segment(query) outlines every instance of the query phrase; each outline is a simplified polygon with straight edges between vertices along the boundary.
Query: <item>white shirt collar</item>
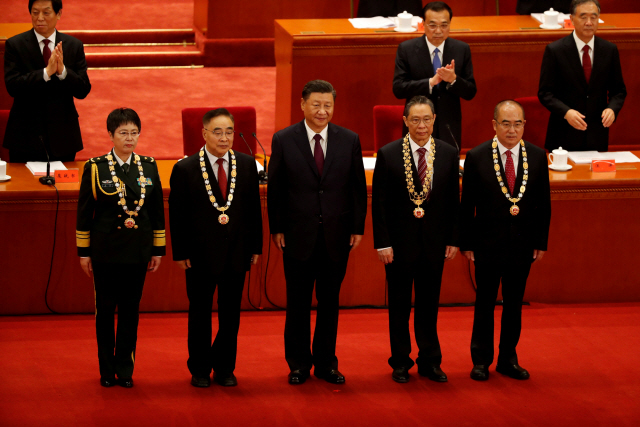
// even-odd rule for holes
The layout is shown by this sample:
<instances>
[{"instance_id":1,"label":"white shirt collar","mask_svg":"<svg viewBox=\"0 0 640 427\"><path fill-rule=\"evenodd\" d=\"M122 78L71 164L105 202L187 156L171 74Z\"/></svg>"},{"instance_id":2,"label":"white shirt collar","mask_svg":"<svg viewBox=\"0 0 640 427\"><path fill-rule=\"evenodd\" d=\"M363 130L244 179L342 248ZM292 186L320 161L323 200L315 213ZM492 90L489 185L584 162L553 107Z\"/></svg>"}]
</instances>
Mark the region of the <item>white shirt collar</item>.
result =
<instances>
[{"instance_id":1,"label":"white shirt collar","mask_svg":"<svg viewBox=\"0 0 640 427\"><path fill-rule=\"evenodd\" d=\"M586 44L590 47L590 51L593 52L594 48L594 38L596 37L592 37L590 41L588 43L584 43L576 34L574 29L572 34L577 46L579 52L582 54L582 50Z\"/></svg>"},{"instance_id":2,"label":"white shirt collar","mask_svg":"<svg viewBox=\"0 0 640 427\"><path fill-rule=\"evenodd\" d=\"M519 144L516 144L513 148L509 149L507 149L498 139L497 143L499 152L502 157L504 155L506 151L511 151L513 157L514 155L516 159L517 158L519 154Z\"/></svg>"},{"instance_id":3,"label":"white shirt collar","mask_svg":"<svg viewBox=\"0 0 640 427\"><path fill-rule=\"evenodd\" d=\"M423 146L425 147L420 147L416 142L412 140L411 136L409 136L409 140L412 153L414 153L420 148L424 148L427 150L427 154L430 151L431 139Z\"/></svg>"},{"instance_id":4,"label":"white shirt collar","mask_svg":"<svg viewBox=\"0 0 640 427\"><path fill-rule=\"evenodd\" d=\"M227 151L222 157L218 157L209 152L206 146L205 144L205 152L207 155L210 161L212 168L219 158L221 158L227 162L229 162L229 152Z\"/></svg>"},{"instance_id":5,"label":"white shirt collar","mask_svg":"<svg viewBox=\"0 0 640 427\"><path fill-rule=\"evenodd\" d=\"M308 140L311 142L315 136L316 132L311 129L308 125L305 118L304 123L308 136ZM327 141L328 129L328 125L327 125L319 133L324 141L326 142Z\"/></svg>"},{"instance_id":6,"label":"white shirt collar","mask_svg":"<svg viewBox=\"0 0 640 427\"><path fill-rule=\"evenodd\" d=\"M47 39L51 42L49 46L52 51L54 46L55 48L55 42L56 38L57 30L54 29L54 32ZM34 29L33 29L38 41L38 43L40 43L46 38L40 34Z\"/></svg>"},{"instance_id":7,"label":"white shirt collar","mask_svg":"<svg viewBox=\"0 0 640 427\"><path fill-rule=\"evenodd\" d=\"M114 150L112 150L113 155L115 158L118 164L121 166L125 163L129 164L130 166L132 155L129 155L129 156L126 161L124 161L118 157Z\"/></svg>"},{"instance_id":8,"label":"white shirt collar","mask_svg":"<svg viewBox=\"0 0 640 427\"><path fill-rule=\"evenodd\" d=\"M431 44L425 34L425 38L429 51L430 55L433 56L434 51L437 47L438 48L440 53L443 54L444 48L446 41L446 39L438 46Z\"/></svg>"}]
</instances>

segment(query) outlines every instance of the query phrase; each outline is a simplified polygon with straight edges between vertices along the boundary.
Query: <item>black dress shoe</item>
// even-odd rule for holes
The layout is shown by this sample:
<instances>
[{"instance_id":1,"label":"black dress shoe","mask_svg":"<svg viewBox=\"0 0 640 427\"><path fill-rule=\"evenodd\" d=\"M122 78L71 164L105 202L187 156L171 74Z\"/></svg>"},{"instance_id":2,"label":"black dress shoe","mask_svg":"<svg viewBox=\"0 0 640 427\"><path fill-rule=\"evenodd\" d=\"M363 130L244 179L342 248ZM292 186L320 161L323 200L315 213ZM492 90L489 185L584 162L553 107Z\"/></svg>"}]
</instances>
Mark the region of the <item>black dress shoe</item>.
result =
<instances>
[{"instance_id":1,"label":"black dress shoe","mask_svg":"<svg viewBox=\"0 0 640 427\"><path fill-rule=\"evenodd\" d=\"M409 377L410 379L409 373L407 368L402 367L400 368L393 369L392 378L395 382L401 383L405 383L409 382Z\"/></svg>"},{"instance_id":2,"label":"black dress shoe","mask_svg":"<svg viewBox=\"0 0 640 427\"><path fill-rule=\"evenodd\" d=\"M336 369L321 370L315 369L313 374L318 378L322 379L330 383L337 384L341 384L345 383L345 377Z\"/></svg>"},{"instance_id":3,"label":"black dress shoe","mask_svg":"<svg viewBox=\"0 0 640 427\"><path fill-rule=\"evenodd\" d=\"M429 366L419 366L418 371L419 375L424 376L435 382L447 382L448 380L447 376L441 369L439 365L431 365Z\"/></svg>"},{"instance_id":4,"label":"black dress shoe","mask_svg":"<svg viewBox=\"0 0 640 427\"><path fill-rule=\"evenodd\" d=\"M470 376L473 380L480 381L484 381L488 380L489 376L488 366L486 365L474 365L474 366L470 374Z\"/></svg>"},{"instance_id":5,"label":"black dress shoe","mask_svg":"<svg viewBox=\"0 0 640 427\"><path fill-rule=\"evenodd\" d=\"M296 385L302 384L309 378L310 374L311 373L307 370L293 370L289 373L288 378L288 380L289 384Z\"/></svg>"},{"instance_id":6,"label":"black dress shoe","mask_svg":"<svg viewBox=\"0 0 640 427\"><path fill-rule=\"evenodd\" d=\"M192 376L191 383L192 386L197 387L202 387L202 388L211 386L210 385L210 380L209 376L205 377L202 377Z\"/></svg>"},{"instance_id":7,"label":"black dress shoe","mask_svg":"<svg viewBox=\"0 0 640 427\"><path fill-rule=\"evenodd\" d=\"M496 365L496 371L502 374L518 380L526 380L530 378L530 375L528 371L520 366L516 363L517 364L501 365Z\"/></svg>"},{"instance_id":8,"label":"black dress shoe","mask_svg":"<svg viewBox=\"0 0 640 427\"><path fill-rule=\"evenodd\" d=\"M117 383L115 377L102 377L101 376L100 381L101 386L106 387L111 387L116 385Z\"/></svg>"},{"instance_id":9,"label":"black dress shoe","mask_svg":"<svg viewBox=\"0 0 640 427\"><path fill-rule=\"evenodd\" d=\"M134 385L132 378L118 378L118 383L121 387L128 388L132 388Z\"/></svg>"},{"instance_id":10,"label":"black dress shoe","mask_svg":"<svg viewBox=\"0 0 640 427\"><path fill-rule=\"evenodd\" d=\"M214 373L214 381L218 384L226 387L237 386L237 380L234 374L232 373Z\"/></svg>"}]
</instances>

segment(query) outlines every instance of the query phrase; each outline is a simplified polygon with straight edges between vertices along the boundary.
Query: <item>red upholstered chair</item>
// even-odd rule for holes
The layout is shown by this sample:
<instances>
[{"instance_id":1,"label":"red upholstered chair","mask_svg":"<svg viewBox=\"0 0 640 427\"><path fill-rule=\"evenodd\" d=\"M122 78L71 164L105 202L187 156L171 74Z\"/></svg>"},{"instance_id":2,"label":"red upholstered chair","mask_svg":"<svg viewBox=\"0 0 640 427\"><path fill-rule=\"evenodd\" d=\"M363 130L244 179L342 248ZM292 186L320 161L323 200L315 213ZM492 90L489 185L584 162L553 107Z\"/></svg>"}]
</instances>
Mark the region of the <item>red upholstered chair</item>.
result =
<instances>
[{"instance_id":1,"label":"red upholstered chair","mask_svg":"<svg viewBox=\"0 0 640 427\"><path fill-rule=\"evenodd\" d=\"M378 105L373 107L374 150L376 152L382 147L388 143L396 140L402 137L402 129L403 123L402 119L403 115L404 107L403 105Z\"/></svg>"},{"instance_id":2,"label":"red upholstered chair","mask_svg":"<svg viewBox=\"0 0 640 427\"><path fill-rule=\"evenodd\" d=\"M254 107L226 107L227 109L234 118L234 123L235 133L233 147L234 151L250 154L249 150L239 134L243 133L244 137L255 157L256 151L256 144L255 139L251 134L256 132L256 111ZM211 108L186 108L182 110L183 142L183 146L184 154L188 156L197 152L204 144L204 140L202 134L202 119L206 112L220 107L213 107Z\"/></svg>"},{"instance_id":3,"label":"red upholstered chair","mask_svg":"<svg viewBox=\"0 0 640 427\"><path fill-rule=\"evenodd\" d=\"M523 139L539 147L544 149L546 135L550 113L540 102L536 95L532 97L528 97L516 98L515 101L519 102L523 107L525 112L525 116L527 123L524 132Z\"/></svg>"},{"instance_id":4,"label":"red upholstered chair","mask_svg":"<svg viewBox=\"0 0 640 427\"><path fill-rule=\"evenodd\" d=\"M9 113L10 110L0 110L0 158L4 161L9 161L9 153L8 149L5 149L2 145L7 124L8 123Z\"/></svg>"}]
</instances>

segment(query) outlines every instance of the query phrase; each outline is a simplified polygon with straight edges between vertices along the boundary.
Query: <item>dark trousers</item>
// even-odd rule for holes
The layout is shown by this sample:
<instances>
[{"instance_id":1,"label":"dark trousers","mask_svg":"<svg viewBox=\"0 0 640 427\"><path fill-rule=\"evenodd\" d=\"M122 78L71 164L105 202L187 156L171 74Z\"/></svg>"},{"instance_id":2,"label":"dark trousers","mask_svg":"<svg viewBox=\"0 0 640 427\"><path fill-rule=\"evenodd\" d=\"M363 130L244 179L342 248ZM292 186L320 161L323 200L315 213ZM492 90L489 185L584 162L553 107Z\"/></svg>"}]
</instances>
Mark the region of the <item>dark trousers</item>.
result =
<instances>
[{"instance_id":1,"label":"dark trousers","mask_svg":"<svg viewBox=\"0 0 640 427\"><path fill-rule=\"evenodd\" d=\"M139 316L139 307L146 275L148 263L140 264L119 264L92 262L94 276L96 331L98 350L98 357L101 377L110 378L117 374L118 378L131 378L134 368ZM118 311L117 334L114 327L114 317L116 306Z\"/></svg>"},{"instance_id":2,"label":"dark trousers","mask_svg":"<svg viewBox=\"0 0 640 427\"><path fill-rule=\"evenodd\" d=\"M412 367L414 363L410 356L411 350L411 343L409 327L409 322L411 310L412 288L415 288L414 331L419 351L417 361L418 365L440 365L442 356L437 331L437 322L441 281L444 263L444 247L441 259L428 259L426 253L421 253L414 262L403 262L397 259L385 266L388 285L389 326L391 349L390 365L393 369L404 367L408 369Z\"/></svg>"},{"instance_id":3,"label":"dark trousers","mask_svg":"<svg viewBox=\"0 0 640 427\"><path fill-rule=\"evenodd\" d=\"M327 251L323 230L321 225L313 255L307 260L303 261L293 258L284 250L283 260L286 283L287 297L286 317L284 337L285 341L285 358L291 370L310 370L313 365L318 370L337 369L336 345L339 311L339 296L341 284L346 272L348 257L338 262L332 260ZM311 351L309 346L311 341L310 333L310 314L314 284L318 303L315 330Z\"/></svg>"},{"instance_id":4,"label":"dark trousers","mask_svg":"<svg viewBox=\"0 0 640 427\"><path fill-rule=\"evenodd\" d=\"M192 375L199 377L208 377L212 370L222 374L232 373L235 368L237 349L237 336L239 331L241 302L246 272L237 272L227 268L220 274L214 275L205 267L193 267L186 270L187 295L189 300L188 329L188 346L189 356L187 364ZM217 286L218 290L218 331L212 345L212 311L213 297Z\"/></svg>"},{"instance_id":5,"label":"dark trousers","mask_svg":"<svg viewBox=\"0 0 640 427\"><path fill-rule=\"evenodd\" d=\"M475 252L475 276L477 286L473 329L471 343L471 354L474 365L490 365L494 358L494 310L499 286L502 281L503 307L499 348L498 365L518 363L516 348L520 338L522 305L527 280L533 259L533 249L516 249L503 251L503 256L488 256Z\"/></svg>"}]
</instances>

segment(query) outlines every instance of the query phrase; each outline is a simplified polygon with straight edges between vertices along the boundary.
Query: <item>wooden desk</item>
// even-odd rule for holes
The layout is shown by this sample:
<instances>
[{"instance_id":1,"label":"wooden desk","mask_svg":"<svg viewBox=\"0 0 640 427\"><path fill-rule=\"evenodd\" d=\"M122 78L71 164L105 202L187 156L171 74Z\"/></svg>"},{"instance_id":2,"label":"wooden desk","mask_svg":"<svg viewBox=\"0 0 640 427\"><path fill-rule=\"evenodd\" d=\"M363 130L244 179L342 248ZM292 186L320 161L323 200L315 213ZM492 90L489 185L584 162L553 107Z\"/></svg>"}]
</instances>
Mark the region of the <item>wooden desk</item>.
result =
<instances>
[{"instance_id":1,"label":"wooden desk","mask_svg":"<svg viewBox=\"0 0 640 427\"><path fill-rule=\"evenodd\" d=\"M347 19L327 19L323 20L275 20L276 84L276 131L302 119L300 108L301 91L305 83L314 79L323 79L332 83L337 91L336 107L333 122L351 129L360 135L364 150L373 150L372 108L376 105L403 105L405 101L396 99L391 91L397 47L402 41L421 36L417 33L402 34L387 30L355 30ZM537 95L541 62L546 45L569 34L569 30L546 31L538 28L538 22L529 16L512 16L476 17L454 16L451 26L451 37L467 42L471 48L478 93L472 101L462 101L462 147L470 148L494 136L491 122L494 107L500 100ZM620 51L623 73L628 92L627 102L610 133L610 148L640 149L640 140L635 122L640 115L640 103L635 101L640 89L640 74L635 71L640 68L640 14L603 14L598 36L616 43Z\"/></svg>"},{"instance_id":2,"label":"wooden desk","mask_svg":"<svg viewBox=\"0 0 640 427\"><path fill-rule=\"evenodd\" d=\"M638 259L634 246L640 239L640 162L613 173L592 174L587 166L581 165L568 172L550 172L552 197L552 219L548 253L540 264L533 267L525 296L527 300L547 303L640 301L640 270L636 268ZM56 206L56 190L42 185L22 164L8 164L8 173L13 180L0 184L0 314L22 314L47 313L44 298L50 264ZM92 281L80 270L75 243L75 228L78 184L58 184L60 198L56 235L56 245L48 297L49 304L54 310L65 313L93 311ZM367 171L369 206L364 237L361 245L352 255L341 293L342 306L386 305L384 267L378 260L373 244L370 204L372 171ZM157 274L148 274L141 306L142 311L183 311L188 309L184 273L172 262L167 203L164 212L167 218L167 253ZM242 308L251 309L253 305L271 308L266 296L276 305L283 306L287 303L281 254L272 246L268 269L266 263L269 251L268 222L265 209L263 224L265 232L263 255L258 266L253 267L245 287ZM475 296L469 274L469 265L464 257L458 256L445 266L440 303L473 303ZM158 161L165 201L169 194L169 178L174 161ZM262 204L266 205L266 187L262 187ZM82 168L83 162L74 162L66 166Z\"/></svg>"}]
</instances>

